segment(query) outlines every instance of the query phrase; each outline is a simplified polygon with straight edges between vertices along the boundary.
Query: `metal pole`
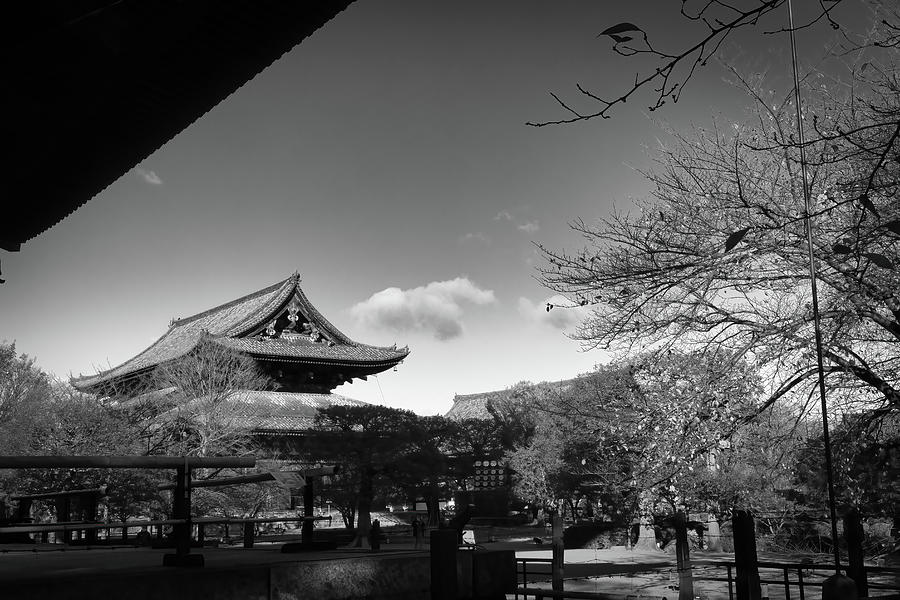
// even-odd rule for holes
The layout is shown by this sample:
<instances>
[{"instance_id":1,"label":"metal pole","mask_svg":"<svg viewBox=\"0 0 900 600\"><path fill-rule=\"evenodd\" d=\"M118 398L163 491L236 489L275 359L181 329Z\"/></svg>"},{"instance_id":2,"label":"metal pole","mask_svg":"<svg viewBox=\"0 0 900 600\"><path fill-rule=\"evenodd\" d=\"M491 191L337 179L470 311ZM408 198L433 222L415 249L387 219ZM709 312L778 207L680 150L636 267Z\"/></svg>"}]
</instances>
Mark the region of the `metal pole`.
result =
<instances>
[{"instance_id":1,"label":"metal pole","mask_svg":"<svg viewBox=\"0 0 900 600\"><path fill-rule=\"evenodd\" d=\"M802 124L801 97L799 83L797 53L793 18L792 1L788 0L789 26L794 84L794 92L804 200L804 219L807 241L812 304L818 373L818 384L820 396L823 425L823 436L832 540L836 574L840 574L840 554L837 529L836 508L830 438L828 424L822 345L822 341L818 303L816 272L811 219L811 198L806 163L804 130Z\"/></svg>"}]
</instances>

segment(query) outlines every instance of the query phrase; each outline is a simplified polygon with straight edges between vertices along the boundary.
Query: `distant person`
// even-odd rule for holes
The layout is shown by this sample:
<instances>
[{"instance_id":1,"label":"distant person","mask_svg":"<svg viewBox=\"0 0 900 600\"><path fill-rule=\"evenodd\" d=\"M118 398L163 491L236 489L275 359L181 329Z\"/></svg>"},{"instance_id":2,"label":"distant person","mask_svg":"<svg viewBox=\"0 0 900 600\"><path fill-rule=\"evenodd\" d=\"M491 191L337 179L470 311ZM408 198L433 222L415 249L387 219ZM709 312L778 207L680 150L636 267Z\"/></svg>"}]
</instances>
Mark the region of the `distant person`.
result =
<instances>
[{"instance_id":1,"label":"distant person","mask_svg":"<svg viewBox=\"0 0 900 600\"><path fill-rule=\"evenodd\" d=\"M419 537L420 523L418 517L414 517L411 524L412 526L412 532L414 540L414 548L417 549L419 548Z\"/></svg>"},{"instance_id":2,"label":"distant person","mask_svg":"<svg viewBox=\"0 0 900 600\"><path fill-rule=\"evenodd\" d=\"M376 518L372 523L369 534L370 544L372 551L376 552L380 550L380 545L382 533L381 530L380 521Z\"/></svg>"},{"instance_id":3,"label":"distant person","mask_svg":"<svg viewBox=\"0 0 900 600\"><path fill-rule=\"evenodd\" d=\"M151 546L151 535L148 530L146 526L142 526L141 530L136 536L136 544L139 546Z\"/></svg>"},{"instance_id":4,"label":"distant person","mask_svg":"<svg viewBox=\"0 0 900 600\"><path fill-rule=\"evenodd\" d=\"M426 530L426 523L422 518L417 518L419 525L418 531L418 535L416 539L416 548L421 548L423 544L425 536Z\"/></svg>"}]
</instances>

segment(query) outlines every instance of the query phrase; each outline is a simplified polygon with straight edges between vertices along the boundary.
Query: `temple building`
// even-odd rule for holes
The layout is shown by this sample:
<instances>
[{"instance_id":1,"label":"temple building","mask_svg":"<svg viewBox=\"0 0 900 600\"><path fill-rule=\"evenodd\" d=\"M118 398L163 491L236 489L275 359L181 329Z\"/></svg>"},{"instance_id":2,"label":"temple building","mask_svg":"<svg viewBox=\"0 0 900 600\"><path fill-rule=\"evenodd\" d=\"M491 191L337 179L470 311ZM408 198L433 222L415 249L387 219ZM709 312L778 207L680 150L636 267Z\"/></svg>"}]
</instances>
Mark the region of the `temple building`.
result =
<instances>
[{"instance_id":1,"label":"temple building","mask_svg":"<svg viewBox=\"0 0 900 600\"><path fill-rule=\"evenodd\" d=\"M73 386L84 392L103 394L133 386L159 366L187 355L202 343L213 343L252 357L271 383L268 389L246 390L240 395L243 408L257 436L292 436L309 429L318 408L334 405L351 405L364 403L331 393L336 386L382 372L397 365L410 353L408 348L372 346L353 341L334 326L313 306L300 287L301 277L296 273L281 282L190 317L173 320L167 332L148 348L121 365L95 375L72 379Z\"/></svg>"}]
</instances>

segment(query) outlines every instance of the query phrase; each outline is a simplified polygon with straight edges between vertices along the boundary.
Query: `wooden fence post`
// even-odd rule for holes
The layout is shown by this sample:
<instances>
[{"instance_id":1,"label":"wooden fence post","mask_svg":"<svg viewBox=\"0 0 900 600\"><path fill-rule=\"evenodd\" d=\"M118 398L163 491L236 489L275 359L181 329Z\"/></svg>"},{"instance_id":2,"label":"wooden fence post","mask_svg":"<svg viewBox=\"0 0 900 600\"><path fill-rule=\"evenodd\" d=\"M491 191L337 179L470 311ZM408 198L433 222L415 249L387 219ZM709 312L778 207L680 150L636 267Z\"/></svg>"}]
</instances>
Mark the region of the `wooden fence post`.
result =
<instances>
[{"instance_id":1,"label":"wooden fence post","mask_svg":"<svg viewBox=\"0 0 900 600\"><path fill-rule=\"evenodd\" d=\"M304 520L301 527L301 542L305 545L313 545L313 523L312 518L314 515L314 482L316 478L312 476L306 476L303 490Z\"/></svg>"},{"instance_id":2,"label":"wooden fence post","mask_svg":"<svg viewBox=\"0 0 900 600\"><path fill-rule=\"evenodd\" d=\"M191 511L191 473L187 458L184 458L184 465L176 466L176 483L173 495L173 516L177 519L185 519L185 523L173 525L173 535L176 553L163 555L163 566L196 567L201 567L205 564L203 554L190 554L192 527L190 515Z\"/></svg>"},{"instance_id":3,"label":"wooden fence post","mask_svg":"<svg viewBox=\"0 0 900 600\"><path fill-rule=\"evenodd\" d=\"M564 536L563 519L558 513L552 517L552 589L555 591L563 591L564 563Z\"/></svg>"},{"instance_id":4,"label":"wooden fence post","mask_svg":"<svg viewBox=\"0 0 900 600\"><path fill-rule=\"evenodd\" d=\"M678 511L675 516L676 550L677 567L679 575L679 600L694 600L694 593L692 575L692 569L690 559L686 517L684 511Z\"/></svg>"},{"instance_id":5,"label":"wooden fence post","mask_svg":"<svg viewBox=\"0 0 900 600\"><path fill-rule=\"evenodd\" d=\"M100 493L92 494L94 493L82 496L85 501L86 514L85 517L88 522L97 522L97 511ZM97 541L98 529L90 529L86 531L85 536L88 544L95 544Z\"/></svg>"},{"instance_id":6,"label":"wooden fence post","mask_svg":"<svg viewBox=\"0 0 900 600\"><path fill-rule=\"evenodd\" d=\"M243 532L243 548L253 548L254 543L255 527L255 523L251 522L245 522Z\"/></svg>"},{"instance_id":7,"label":"wooden fence post","mask_svg":"<svg viewBox=\"0 0 900 600\"><path fill-rule=\"evenodd\" d=\"M733 529L736 571L736 578L737 600L761 600L761 590L755 539L755 532L753 519L749 511L741 510L735 510L733 517Z\"/></svg>"},{"instance_id":8,"label":"wooden fence post","mask_svg":"<svg viewBox=\"0 0 900 600\"><path fill-rule=\"evenodd\" d=\"M457 566L458 534L456 529L437 529L430 532L431 596L431 600L456 600L458 587L457 572Z\"/></svg>"}]
</instances>

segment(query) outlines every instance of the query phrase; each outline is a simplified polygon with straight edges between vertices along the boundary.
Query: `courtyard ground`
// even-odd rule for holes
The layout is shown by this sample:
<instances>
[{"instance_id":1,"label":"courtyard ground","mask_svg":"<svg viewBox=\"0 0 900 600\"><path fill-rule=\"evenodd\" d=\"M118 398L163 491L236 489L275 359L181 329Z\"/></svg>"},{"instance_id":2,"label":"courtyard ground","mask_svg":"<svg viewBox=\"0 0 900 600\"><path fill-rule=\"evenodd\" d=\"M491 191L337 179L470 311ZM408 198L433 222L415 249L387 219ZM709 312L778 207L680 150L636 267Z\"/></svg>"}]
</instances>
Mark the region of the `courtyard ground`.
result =
<instances>
[{"instance_id":1,"label":"courtyard ground","mask_svg":"<svg viewBox=\"0 0 900 600\"><path fill-rule=\"evenodd\" d=\"M565 552L565 589L603 593L622 597L675 600L678 596L678 580L674 554L664 551L642 552L616 547L608 549L570 549ZM160 565L162 551L134 548L103 548L69 547L53 544L4 545L0 551L0 581L8 582L21 578L64 576L75 574L94 575L119 571L143 571L166 572ZM314 553L304 556L278 554L278 543L258 542L253 550L241 550L238 544L200 550L207 558L208 570L227 569L237 565L267 564L320 559L343 559L370 555L367 549L341 549L332 553ZM518 559L548 559L551 555L549 540L543 537L543 528L527 527L477 527L475 531L476 543L486 548L514 550ZM712 600L729 600L727 569L703 563L733 562L733 554L696 551L690 556L694 567L694 597ZM820 587L815 585L831 573L826 569L816 569L815 564L828 564L828 555L781 555L760 553L760 561L773 562L804 563L802 570L805 587L803 600L820 600ZM391 525L393 520L385 518L387 539L379 556L425 556L426 548L416 551L407 525ZM798 572L797 568L789 570L790 595L785 594L783 570L762 570L762 579L770 582L763 589L763 597L772 600L799 600ZM528 587L550 587L549 564L528 562ZM870 583L900 585L896 573L870 576ZM895 556L881 561L884 566L900 569L900 559ZM871 589L870 597L895 594L900 590ZM535 536L542 540L541 544L535 543Z\"/></svg>"}]
</instances>

